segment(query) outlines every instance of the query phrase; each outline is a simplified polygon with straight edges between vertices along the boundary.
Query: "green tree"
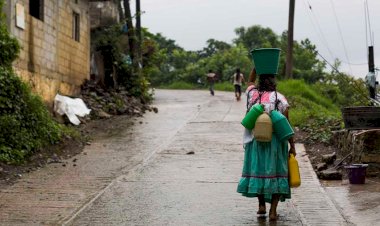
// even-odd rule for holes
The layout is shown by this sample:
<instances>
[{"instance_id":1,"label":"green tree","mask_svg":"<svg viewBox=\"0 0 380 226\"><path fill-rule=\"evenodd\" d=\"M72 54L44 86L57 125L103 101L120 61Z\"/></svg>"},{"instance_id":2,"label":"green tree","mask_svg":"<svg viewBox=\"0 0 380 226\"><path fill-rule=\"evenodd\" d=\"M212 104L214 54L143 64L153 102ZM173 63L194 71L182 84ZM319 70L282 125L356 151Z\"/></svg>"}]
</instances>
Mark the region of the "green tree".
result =
<instances>
[{"instance_id":1,"label":"green tree","mask_svg":"<svg viewBox=\"0 0 380 226\"><path fill-rule=\"evenodd\" d=\"M210 39L206 41L207 45L203 50L202 50L198 53L200 57L209 57L221 51L227 50L231 48L231 45L225 42L216 40L214 39Z\"/></svg>"},{"instance_id":2,"label":"green tree","mask_svg":"<svg viewBox=\"0 0 380 226\"><path fill-rule=\"evenodd\" d=\"M264 28L259 25L255 25L247 28L242 27L235 29L235 31L238 37L233 42L242 44L249 50L256 48L279 48L283 51L280 57L279 72L279 77L282 78L285 73L285 66L287 46L287 33L285 30L279 37L274 31L269 28ZM293 70L293 76L297 79L302 79L309 83L314 83L324 77L325 63L318 59L318 53L315 45L312 44L308 38L300 42L294 41L294 48L293 57L294 61Z\"/></svg>"},{"instance_id":3,"label":"green tree","mask_svg":"<svg viewBox=\"0 0 380 226\"><path fill-rule=\"evenodd\" d=\"M165 84L181 81L195 83L206 74L208 70L216 71L219 81L229 81L236 68L240 68L245 75L248 75L253 65L251 61L249 52L252 48L265 47L272 47L281 48L282 52L280 60L279 73L280 79L285 72L285 54L287 43L287 32L283 32L281 36L279 36L269 28L264 28L258 25L247 28L241 27L235 30L237 37L234 41L234 44L229 44L225 42L213 39L209 39L205 48L196 52L187 51L175 44L174 40L168 39L160 34L148 34L156 43L160 50L163 61L158 66L159 70L154 70L150 79L154 85ZM314 83L322 79L325 75L325 63L318 59L318 53L315 46L307 39L299 42L295 41L294 46L294 76L298 79L302 79L308 83Z\"/></svg>"},{"instance_id":4,"label":"green tree","mask_svg":"<svg viewBox=\"0 0 380 226\"><path fill-rule=\"evenodd\" d=\"M122 28L123 24L116 24L107 28L103 28L93 31L92 32L92 48L96 51L100 51L104 59L105 75L105 88L117 88L120 86L126 88L130 95L140 98L141 101L145 102L151 99L148 93L148 81L147 81L143 70L137 69L136 62L131 59L132 53L130 47L130 39L124 33ZM148 58L150 58L152 54L156 49L154 45L148 40L143 39L142 50L142 58L147 60L146 64L150 65Z\"/></svg>"},{"instance_id":5,"label":"green tree","mask_svg":"<svg viewBox=\"0 0 380 226\"><path fill-rule=\"evenodd\" d=\"M247 28L243 27L236 28L235 31L236 35L238 36L234 41L235 44L242 44L249 50L251 50L255 48L269 48L273 47L277 48L280 46L280 42L279 38L277 34L275 34L273 30L269 28L264 28L259 25L255 25Z\"/></svg>"},{"instance_id":6,"label":"green tree","mask_svg":"<svg viewBox=\"0 0 380 226\"><path fill-rule=\"evenodd\" d=\"M252 64L249 58L248 50L241 44L234 46L224 42L213 39L209 39L207 42L208 45L201 51L187 51L175 44L173 40L168 39L159 34L153 35L148 32L147 35L155 41L159 49L159 53L163 60L159 63L155 69L150 71L150 75L149 78L153 85L169 84L173 82L187 82L195 84L200 79L205 81L205 76L209 69L216 72L219 80L222 81L229 81L237 68L241 68L242 72L246 75L251 71Z\"/></svg>"},{"instance_id":7,"label":"green tree","mask_svg":"<svg viewBox=\"0 0 380 226\"><path fill-rule=\"evenodd\" d=\"M337 58L334 63L334 68L331 72L326 74L321 81L316 83L315 86L322 94L332 100L337 105L341 107L354 106L364 106L369 105L367 90L365 83L362 79L357 79L344 73L339 72L339 68L341 63Z\"/></svg>"},{"instance_id":8,"label":"green tree","mask_svg":"<svg viewBox=\"0 0 380 226\"><path fill-rule=\"evenodd\" d=\"M144 29L143 32L145 38L148 38L153 40L157 43L160 48L165 49L170 53L172 52L176 49L185 50L174 42L176 41L165 37L160 33L155 34L151 33L146 29Z\"/></svg>"},{"instance_id":9,"label":"green tree","mask_svg":"<svg viewBox=\"0 0 380 226\"><path fill-rule=\"evenodd\" d=\"M216 72L219 80L224 81L230 81L232 76L235 72L236 68L240 68L243 74L248 75L252 67L252 63L249 57L248 50L244 46L240 44L227 50L218 52L210 57L203 59L199 62L206 70L210 69Z\"/></svg>"},{"instance_id":10,"label":"green tree","mask_svg":"<svg viewBox=\"0 0 380 226\"><path fill-rule=\"evenodd\" d=\"M167 84L171 83L175 81L194 81L185 77L188 75L187 70L188 65L196 63L200 57L197 52L191 51L186 51L181 47L176 44L174 40L168 39L160 34L153 34L145 29L144 34L145 39L148 39L154 42L155 49L152 60L154 61L149 65L153 66L147 70L149 74L148 76L150 81L152 85L157 86L163 84Z\"/></svg>"},{"instance_id":11,"label":"green tree","mask_svg":"<svg viewBox=\"0 0 380 226\"><path fill-rule=\"evenodd\" d=\"M302 79L308 83L314 83L322 79L325 75L324 70L326 66L325 62L318 59L318 52L315 45L311 43L311 41L306 38L305 40L301 40L300 43L294 40L294 46L293 57L294 61L293 70L293 77L296 79ZM281 40L281 49L286 51L287 41L287 33L286 31L282 33ZM285 74L285 62L286 58L285 54L282 54L280 64L280 74Z\"/></svg>"}]
</instances>

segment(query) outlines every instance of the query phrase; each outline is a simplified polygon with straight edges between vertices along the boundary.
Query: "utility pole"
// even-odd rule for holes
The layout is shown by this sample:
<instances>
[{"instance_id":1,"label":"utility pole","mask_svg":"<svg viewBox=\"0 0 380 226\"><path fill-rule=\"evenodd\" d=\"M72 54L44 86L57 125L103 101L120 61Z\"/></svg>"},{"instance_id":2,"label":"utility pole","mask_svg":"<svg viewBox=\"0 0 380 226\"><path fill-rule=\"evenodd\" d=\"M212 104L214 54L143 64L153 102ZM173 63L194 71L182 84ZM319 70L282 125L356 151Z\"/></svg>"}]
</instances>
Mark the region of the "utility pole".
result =
<instances>
[{"instance_id":1,"label":"utility pole","mask_svg":"<svg viewBox=\"0 0 380 226\"><path fill-rule=\"evenodd\" d=\"M375 72L374 57L374 48L373 46L369 46L368 49L368 62L369 72Z\"/></svg>"},{"instance_id":2,"label":"utility pole","mask_svg":"<svg viewBox=\"0 0 380 226\"><path fill-rule=\"evenodd\" d=\"M290 79L291 78L293 77L292 73L293 63L293 40L294 22L294 18L295 4L295 0L289 0L289 11L288 30L288 43L287 47L286 66L286 78Z\"/></svg>"},{"instance_id":3,"label":"utility pole","mask_svg":"<svg viewBox=\"0 0 380 226\"><path fill-rule=\"evenodd\" d=\"M370 98L375 99L376 99L376 86L377 86L375 69L374 58L374 48L373 46L369 46L368 49L368 60L369 72L366 77L366 79L367 85L369 90Z\"/></svg>"},{"instance_id":4,"label":"utility pole","mask_svg":"<svg viewBox=\"0 0 380 226\"><path fill-rule=\"evenodd\" d=\"M140 65L138 66L142 66L142 42L141 25L141 15L140 0L136 0L136 31L137 35L138 43L137 47L138 61Z\"/></svg>"}]
</instances>

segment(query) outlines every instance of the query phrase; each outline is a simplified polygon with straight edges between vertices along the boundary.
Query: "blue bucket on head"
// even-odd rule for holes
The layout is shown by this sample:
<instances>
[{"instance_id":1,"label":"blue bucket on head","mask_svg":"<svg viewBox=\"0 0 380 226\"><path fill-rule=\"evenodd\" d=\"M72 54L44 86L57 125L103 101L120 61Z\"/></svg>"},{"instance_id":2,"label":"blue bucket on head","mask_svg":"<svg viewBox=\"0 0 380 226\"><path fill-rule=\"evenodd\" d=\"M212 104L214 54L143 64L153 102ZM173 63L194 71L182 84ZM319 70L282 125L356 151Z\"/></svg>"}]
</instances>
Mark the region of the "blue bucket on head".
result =
<instances>
[{"instance_id":1,"label":"blue bucket on head","mask_svg":"<svg viewBox=\"0 0 380 226\"><path fill-rule=\"evenodd\" d=\"M346 171L347 171L350 184L364 184L365 182L366 170L368 166L368 164L351 164L353 165L345 166Z\"/></svg>"},{"instance_id":2,"label":"blue bucket on head","mask_svg":"<svg viewBox=\"0 0 380 226\"><path fill-rule=\"evenodd\" d=\"M270 115L273 125L273 130L277 137L280 141L286 140L293 136L294 135L294 131L290 124L288 120L281 112L274 110L272 110Z\"/></svg>"},{"instance_id":3,"label":"blue bucket on head","mask_svg":"<svg viewBox=\"0 0 380 226\"><path fill-rule=\"evenodd\" d=\"M256 72L258 75L265 74L277 74L278 72L280 53L281 50L278 48L258 48L260 49L255 49L251 51L252 60L253 60L255 66Z\"/></svg>"}]
</instances>

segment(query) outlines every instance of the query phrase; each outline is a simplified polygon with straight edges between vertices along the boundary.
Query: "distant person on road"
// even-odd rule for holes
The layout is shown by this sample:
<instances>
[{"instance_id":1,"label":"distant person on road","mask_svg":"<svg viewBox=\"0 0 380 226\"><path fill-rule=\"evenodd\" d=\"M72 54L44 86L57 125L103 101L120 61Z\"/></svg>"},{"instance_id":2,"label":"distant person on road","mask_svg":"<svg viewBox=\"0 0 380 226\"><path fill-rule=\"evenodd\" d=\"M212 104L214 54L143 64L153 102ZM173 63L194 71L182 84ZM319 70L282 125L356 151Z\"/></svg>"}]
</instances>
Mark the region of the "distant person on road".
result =
<instances>
[{"instance_id":1,"label":"distant person on road","mask_svg":"<svg viewBox=\"0 0 380 226\"><path fill-rule=\"evenodd\" d=\"M245 154L242 175L236 191L247 197L258 197L259 205L257 213L258 215L266 214L266 202L271 204L269 215L270 221L277 220L277 206L279 201L285 201L285 199L289 199L291 194L288 179L288 161L289 153L296 154L293 138L283 141L279 141L275 135L270 142L262 142L256 141L252 132L246 129L244 136L244 142ZM261 74L258 78L258 85L257 89L248 90L248 109L258 102L264 106L265 112L269 113L273 110L278 110L288 118L288 109L289 105L287 99L280 93L276 91L275 75L271 74ZM250 78L251 82L254 80L255 75L252 71ZM288 151L288 141L290 144L290 148Z\"/></svg>"},{"instance_id":2,"label":"distant person on road","mask_svg":"<svg viewBox=\"0 0 380 226\"><path fill-rule=\"evenodd\" d=\"M232 78L235 90L235 96L237 101L240 101L241 97L241 88L242 84L244 81L244 75L241 73L240 68L237 68L235 73Z\"/></svg>"},{"instance_id":3,"label":"distant person on road","mask_svg":"<svg viewBox=\"0 0 380 226\"><path fill-rule=\"evenodd\" d=\"M209 90L211 95L214 96L214 85L216 78L216 74L212 72L214 71L210 70L209 71L206 76L207 76L207 80L209 84Z\"/></svg>"}]
</instances>

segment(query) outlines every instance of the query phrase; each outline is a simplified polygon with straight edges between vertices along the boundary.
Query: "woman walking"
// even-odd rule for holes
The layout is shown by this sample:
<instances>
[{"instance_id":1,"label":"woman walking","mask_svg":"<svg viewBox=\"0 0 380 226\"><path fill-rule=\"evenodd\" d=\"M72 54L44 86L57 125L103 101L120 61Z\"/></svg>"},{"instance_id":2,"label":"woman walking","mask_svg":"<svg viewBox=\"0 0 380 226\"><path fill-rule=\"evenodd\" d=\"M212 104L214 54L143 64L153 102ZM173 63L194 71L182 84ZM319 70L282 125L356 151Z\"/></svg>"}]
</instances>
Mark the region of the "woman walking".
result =
<instances>
[{"instance_id":1,"label":"woman walking","mask_svg":"<svg viewBox=\"0 0 380 226\"><path fill-rule=\"evenodd\" d=\"M208 84L209 82L209 90L211 95L214 96L215 92L214 94L214 84L216 80L216 74L212 72L214 71L210 70L209 70L207 74L206 73Z\"/></svg>"},{"instance_id":2,"label":"woman walking","mask_svg":"<svg viewBox=\"0 0 380 226\"><path fill-rule=\"evenodd\" d=\"M277 220L277 206L279 201L283 201L290 198L290 189L288 181L288 159L289 153L296 154L293 138L287 140L281 141L273 134L271 142L260 142L255 139L251 131L245 130L244 143L245 152L242 176L238 185L237 191L246 197L257 197L259 202L259 206L257 214L266 214L266 203L270 203L269 220ZM257 103L264 105L265 112L269 113L273 110L278 110L288 118L288 109L289 105L285 97L276 90L275 74L259 74L258 81L258 85L257 89L251 89L247 95L248 101L248 109ZM288 141L290 144L290 148L288 152Z\"/></svg>"},{"instance_id":3,"label":"woman walking","mask_svg":"<svg viewBox=\"0 0 380 226\"><path fill-rule=\"evenodd\" d=\"M242 73L240 72L240 68L237 68L235 74L233 76L233 82L235 89L235 96L237 101L239 101L241 98L241 88L242 84L244 81L244 77Z\"/></svg>"}]
</instances>

